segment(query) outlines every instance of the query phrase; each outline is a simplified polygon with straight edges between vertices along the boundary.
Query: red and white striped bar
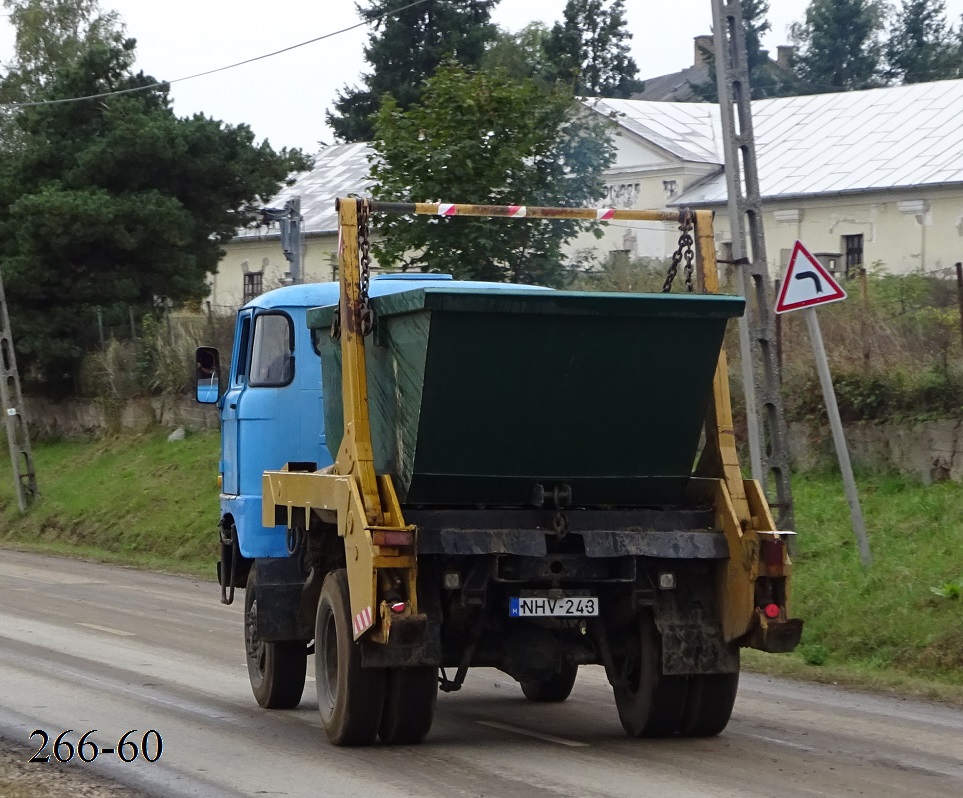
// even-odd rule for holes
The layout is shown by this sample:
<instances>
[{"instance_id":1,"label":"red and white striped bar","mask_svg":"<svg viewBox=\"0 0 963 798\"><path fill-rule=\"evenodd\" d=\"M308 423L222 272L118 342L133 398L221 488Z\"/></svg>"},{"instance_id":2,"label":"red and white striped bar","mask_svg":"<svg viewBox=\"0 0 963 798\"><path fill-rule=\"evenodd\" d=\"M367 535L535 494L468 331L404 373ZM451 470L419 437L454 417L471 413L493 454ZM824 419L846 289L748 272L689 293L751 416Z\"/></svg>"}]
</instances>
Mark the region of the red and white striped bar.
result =
<instances>
[{"instance_id":1,"label":"red and white striped bar","mask_svg":"<svg viewBox=\"0 0 963 798\"><path fill-rule=\"evenodd\" d=\"M633 210L606 208L571 208L551 207L482 205L447 203L402 203L371 201L370 209L375 212L401 214L418 214L442 216L478 216L520 218L611 220L671 222L680 222L680 211Z\"/></svg>"}]
</instances>

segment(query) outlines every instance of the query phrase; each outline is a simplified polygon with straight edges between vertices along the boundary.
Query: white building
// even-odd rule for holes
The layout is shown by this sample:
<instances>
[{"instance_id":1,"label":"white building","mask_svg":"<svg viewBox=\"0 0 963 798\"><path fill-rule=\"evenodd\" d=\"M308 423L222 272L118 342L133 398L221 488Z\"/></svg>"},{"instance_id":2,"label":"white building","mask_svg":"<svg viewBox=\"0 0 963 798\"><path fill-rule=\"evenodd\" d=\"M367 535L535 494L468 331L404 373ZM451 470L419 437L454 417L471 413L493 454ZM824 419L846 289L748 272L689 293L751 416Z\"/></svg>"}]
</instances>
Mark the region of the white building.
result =
<instances>
[{"instance_id":1,"label":"white building","mask_svg":"<svg viewBox=\"0 0 963 798\"><path fill-rule=\"evenodd\" d=\"M963 79L910 86L754 101L752 108L770 268L776 274L797 237L841 273L876 264L894 273L942 273L963 259ZM615 118L616 161L605 175L606 189L599 206L646 209L687 207L717 210L716 239L723 254L730 235L725 211L726 193L719 108L712 104L617 100L588 100L585 106ZM272 207L299 195L305 220L304 275L307 280L330 280L337 239L334 198L370 192L368 148L365 144L336 145L322 151L313 170L270 201ZM246 294L281 283L288 268L282 256L276 227L243 231L230 244L212 285L212 304L238 306ZM594 247L602 258L614 253L665 258L674 250L678 232L668 226L649 223L610 222L601 241L588 236L573 243L573 249Z\"/></svg>"}]
</instances>

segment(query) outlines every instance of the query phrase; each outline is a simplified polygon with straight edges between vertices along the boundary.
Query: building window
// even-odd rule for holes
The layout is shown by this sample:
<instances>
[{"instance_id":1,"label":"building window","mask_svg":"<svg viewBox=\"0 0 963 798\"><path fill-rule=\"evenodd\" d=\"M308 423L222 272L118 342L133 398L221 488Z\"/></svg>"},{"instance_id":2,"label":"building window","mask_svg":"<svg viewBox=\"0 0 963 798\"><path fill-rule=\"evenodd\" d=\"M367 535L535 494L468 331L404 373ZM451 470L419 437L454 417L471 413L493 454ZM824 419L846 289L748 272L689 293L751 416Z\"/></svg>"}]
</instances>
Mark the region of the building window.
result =
<instances>
[{"instance_id":1,"label":"building window","mask_svg":"<svg viewBox=\"0 0 963 798\"><path fill-rule=\"evenodd\" d=\"M246 304L263 293L263 272L248 273L243 275L243 300L242 304Z\"/></svg>"},{"instance_id":2,"label":"building window","mask_svg":"<svg viewBox=\"0 0 963 798\"><path fill-rule=\"evenodd\" d=\"M845 277L849 278L856 275L862 266L864 257L864 236L861 234L842 236L843 244L843 250L845 254Z\"/></svg>"}]
</instances>

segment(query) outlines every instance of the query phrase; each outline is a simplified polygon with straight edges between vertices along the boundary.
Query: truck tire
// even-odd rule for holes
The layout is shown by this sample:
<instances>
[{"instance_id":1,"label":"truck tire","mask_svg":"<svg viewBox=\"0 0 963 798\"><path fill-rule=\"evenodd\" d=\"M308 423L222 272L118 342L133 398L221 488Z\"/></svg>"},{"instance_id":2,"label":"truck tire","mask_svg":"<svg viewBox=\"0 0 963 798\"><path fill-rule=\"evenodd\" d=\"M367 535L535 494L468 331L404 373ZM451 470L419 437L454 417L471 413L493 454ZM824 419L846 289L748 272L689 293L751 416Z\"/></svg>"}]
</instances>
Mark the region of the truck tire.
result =
<instances>
[{"instance_id":1,"label":"truck tire","mask_svg":"<svg viewBox=\"0 0 963 798\"><path fill-rule=\"evenodd\" d=\"M624 681L613 689L620 719L627 734L633 737L656 738L672 736L679 731L686 706L687 677L663 675L661 663L661 638L649 613L640 616L638 624L638 637L632 636L629 649L621 661L616 661L616 667Z\"/></svg>"},{"instance_id":2,"label":"truck tire","mask_svg":"<svg viewBox=\"0 0 963 798\"><path fill-rule=\"evenodd\" d=\"M256 566L252 566L248 574L245 596L245 617L244 628L246 657L250 683L257 703L265 709L291 709L299 704L303 693L306 675L307 645L302 641L277 641L269 642L260 640L257 633L257 589Z\"/></svg>"},{"instance_id":3,"label":"truck tire","mask_svg":"<svg viewBox=\"0 0 963 798\"><path fill-rule=\"evenodd\" d=\"M433 667L388 668L385 701L379 731L380 740L386 744L416 744L423 741L432 725L438 690L438 670Z\"/></svg>"},{"instance_id":4,"label":"truck tire","mask_svg":"<svg viewBox=\"0 0 963 798\"><path fill-rule=\"evenodd\" d=\"M725 729L730 719L738 689L739 672L722 674L702 674L690 677L685 711L680 729L681 734L688 737L709 737L718 735Z\"/></svg>"},{"instance_id":5,"label":"truck tire","mask_svg":"<svg viewBox=\"0 0 963 798\"><path fill-rule=\"evenodd\" d=\"M353 641L347 573L343 568L329 572L323 583L319 599L315 633L315 667L319 709L326 734L332 743L339 746L367 745L373 743L379 730L385 698L385 670L380 668L362 668L360 647Z\"/></svg>"},{"instance_id":6,"label":"truck tire","mask_svg":"<svg viewBox=\"0 0 963 798\"><path fill-rule=\"evenodd\" d=\"M560 670L547 679L520 682L523 694L530 701L538 703L551 703L564 702L569 696L575 683L578 671L578 664L565 663Z\"/></svg>"}]
</instances>

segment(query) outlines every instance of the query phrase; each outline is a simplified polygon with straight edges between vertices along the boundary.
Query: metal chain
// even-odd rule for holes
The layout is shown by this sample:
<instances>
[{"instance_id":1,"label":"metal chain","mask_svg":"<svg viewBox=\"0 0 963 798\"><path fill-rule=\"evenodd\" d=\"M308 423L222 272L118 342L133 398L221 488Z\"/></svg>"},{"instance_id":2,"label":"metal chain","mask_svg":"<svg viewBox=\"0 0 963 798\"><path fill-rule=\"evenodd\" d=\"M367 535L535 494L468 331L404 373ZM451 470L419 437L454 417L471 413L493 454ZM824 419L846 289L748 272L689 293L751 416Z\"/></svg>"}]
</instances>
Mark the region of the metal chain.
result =
<instances>
[{"instance_id":1,"label":"metal chain","mask_svg":"<svg viewBox=\"0 0 963 798\"><path fill-rule=\"evenodd\" d=\"M361 264L360 287L361 326L362 336L370 335L374 325L374 315L370 303L369 293L370 281L370 240L369 236L370 218L370 203L364 199L359 202L360 208L358 228L359 232L360 266Z\"/></svg>"},{"instance_id":2,"label":"metal chain","mask_svg":"<svg viewBox=\"0 0 963 798\"><path fill-rule=\"evenodd\" d=\"M684 270L686 291L690 293L694 292L693 279L695 254L693 248L694 240L692 234L693 226L693 214L689 208L681 208L680 213L680 234L677 250L673 253L671 263L662 290L664 294L670 292L680 264L685 260Z\"/></svg>"}]
</instances>

